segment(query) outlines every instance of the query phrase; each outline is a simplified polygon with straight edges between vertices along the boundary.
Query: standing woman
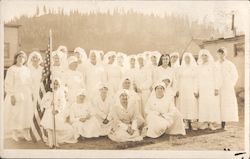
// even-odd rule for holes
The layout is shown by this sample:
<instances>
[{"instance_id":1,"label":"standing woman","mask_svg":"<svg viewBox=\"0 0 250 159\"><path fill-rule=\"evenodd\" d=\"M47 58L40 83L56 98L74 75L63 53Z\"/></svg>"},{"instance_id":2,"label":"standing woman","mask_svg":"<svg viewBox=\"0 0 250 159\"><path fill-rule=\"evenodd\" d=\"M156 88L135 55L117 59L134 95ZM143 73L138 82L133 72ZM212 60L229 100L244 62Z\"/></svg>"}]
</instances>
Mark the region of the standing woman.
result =
<instances>
[{"instance_id":1,"label":"standing woman","mask_svg":"<svg viewBox=\"0 0 250 159\"><path fill-rule=\"evenodd\" d=\"M181 66L178 72L177 77L177 94L179 94L179 104L177 107L183 116L186 128L189 129L197 130L198 110L198 102L196 96L195 98L195 93L197 93L197 64L192 54L187 52L183 54Z\"/></svg>"},{"instance_id":2,"label":"standing woman","mask_svg":"<svg viewBox=\"0 0 250 159\"><path fill-rule=\"evenodd\" d=\"M139 69L138 67L137 72L135 78L136 87L137 93L139 93L141 97L142 105L143 117L144 115L144 108L149 96L150 96L150 89L152 85L152 74L151 70L146 67L145 60L142 54L139 54L137 57L138 62L139 66Z\"/></svg>"},{"instance_id":3,"label":"standing woman","mask_svg":"<svg viewBox=\"0 0 250 159\"><path fill-rule=\"evenodd\" d=\"M219 78L217 70L215 66L214 60L208 50L204 49L201 49L199 53L198 63L199 65L197 75L199 76L197 77L198 83L198 94L195 95L200 99L198 100L199 104L199 109L198 114L199 122L203 122L202 123L199 128L202 129L206 129L207 127L212 130L216 130L216 124L220 123L221 119L221 115L219 101Z\"/></svg>"},{"instance_id":4,"label":"standing woman","mask_svg":"<svg viewBox=\"0 0 250 159\"><path fill-rule=\"evenodd\" d=\"M90 97L91 97L95 90L97 84L101 82L106 82L107 76L107 75L103 67L102 66L101 62L100 55L97 50L90 50L89 58L89 62L87 63L86 72L85 80L86 82L86 87Z\"/></svg>"},{"instance_id":5,"label":"standing woman","mask_svg":"<svg viewBox=\"0 0 250 159\"><path fill-rule=\"evenodd\" d=\"M82 73L77 70L79 63L78 64L78 59L74 56L70 56L68 59L68 68L65 73L65 86L67 87L68 93L68 99L69 103L68 104L70 105L75 102L76 98L76 95L80 90L85 89L85 85L84 80Z\"/></svg>"},{"instance_id":6,"label":"standing woman","mask_svg":"<svg viewBox=\"0 0 250 159\"><path fill-rule=\"evenodd\" d=\"M33 96L34 108L36 107L36 103L38 99L39 95L39 91L41 83L43 67L41 67L41 64L43 61L41 54L38 52L35 51L31 53L28 58L27 65L30 70L31 74L32 82L32 92Z\"/></svg>"},{"instance_id":7,"label":"standing woman","mask_svg":"<svg viewBox=\"0 0 250 159\"><path fill-rule=\"evenodd\" d=\"M180 66L180 60L179 53L178 52L174 52L170 54L170 59L171 67L175 69L175 68L179 68Z\"/></svg>"},{"instance_id":8,"label":"standing woman","mask_svg":"<svg viewBox=\"0 0 250 159\"><path fill-rule=\"evenodd\" d=\"M120 71L119 67L114 64L115 63L116 53L113 51L109 51L108 53L104 55L104 58L105 70L107 74L107 81L109 85L110 90L108 91L115 93L118 91L119 83L120 79L121 81L122 76L121 69Z\"/></svg>"},{"instance_id":9,"label":"standing woman","mask_svg":"<svg viewBox=\"0 0 250 159\"><path fill-rule=\"evenodd\" d=\"M56 51L60 51L59 52L61 55L60 54L62 62L62 66L65 68L67 68L67 62L68 54L68 50L66 46L64 46L60 45Z\"/></svg>"},{"instance_id":10,"label":"standing woman","mask_svg":"<svg viewBox=\"0 0 250 159\"><path fill-rule=\"evenodd\" d=\"M128 57L128 65L129 65L127 70L123 73L123 77L127 77L129 76L134 82L135 80L135 78L138 67L138 64L136 60L137 59L136 55L131 55L129 56Z\"/></svg>"},{"instance_id":11,"label":"standing woman","mask_svg":"<svg viewBox=\"0 0 250 159\"><path fill-rule=\"evenodd\" d=\"M222 127L224 130L226 122L237 122L239 121L238 112L238 106L234 88L238 79L238 73L236 68L234 64L226 58L227 54L227 52L226 48L222 47L217 52L218 59L216 63L217 67L218 68L221 81L220 93L219 98L220 96L220 103L221 115Z\"/></svg>"},{"instance_id":12,"label":"standing woman","mask_svg":"<svg viewBox=\"0 0 250 159\"><path fill-rule=\"evenodd\" d=\"M161 53L157 51L154 51L150 53L150 57L149 61L150 59L149 66L152 72L152 80L155 81L156 81L156 72L158 67L158 63L161 56Z\"/></svg>"},{"instance_id":13,"label":"standing woman","mask_svg":"<svg viewBox=\"0 0 250 159\"><path fill-rule=\"evenodd\" d=\"M24 65L27 59L26 55L23 51L19 51L14 57L14 63L8 70L6 75L5 84L5 90L6 94L5 101L5 126L7 135L11 135L11 138L16 141L19 141L20 138L23 138L28 141L31 141L30 130L34 113L34 109L32 101L32 79L30 69Z\"/></svg>"},{"instance_id":14,"label":"standing woman","mask_svg":"<svg viewBox=\"0 0 250 159\"><path fill-rule=\"evenodd\" d=\"M53 78L57 78L56 77L60 79L62 83L64 83L64 79L65 67L63 66L62 59L62 53L59 51L53 51L51 55L52 59L51 64L51 69Z\"/></svg>"},{"instance_id":15,"label":"standing woman","mask_svg":"<svg viewBox=\"0 0 250 159\"><path fill-rule=\"evenodd\" d=\"M156 77L154 82L157 82L163 78L161 77L164 77L166 75L170 77L172 82L174 78L174 70L175 69L171 68L170 60L170 56L168 54L164 54L162 55L161 55L158 65L158 69L157 67L155 76Z\"/></svg>"}]
</instances>

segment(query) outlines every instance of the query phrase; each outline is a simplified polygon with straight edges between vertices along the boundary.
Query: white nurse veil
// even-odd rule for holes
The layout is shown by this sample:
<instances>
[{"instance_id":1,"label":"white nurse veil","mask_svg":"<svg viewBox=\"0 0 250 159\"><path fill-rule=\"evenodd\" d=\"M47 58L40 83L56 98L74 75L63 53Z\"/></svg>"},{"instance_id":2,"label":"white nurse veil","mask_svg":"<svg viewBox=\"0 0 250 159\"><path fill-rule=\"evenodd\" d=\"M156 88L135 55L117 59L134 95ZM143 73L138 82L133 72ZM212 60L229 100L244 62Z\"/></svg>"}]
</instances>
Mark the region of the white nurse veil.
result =
<instances>
[{"instance_id":1,"label":"white nurse veil","mask_svg":"<svg viewBox=\"0 0 250 159\"><path fill-rule=\"evenodd\" d=\"M187 52L185 52L182 57L181 66L182 67L193 66L197 66L197 63L195 59L192 54L193 53ZM190 58L190 64L188 65L186 64L185 59L187 56Z\"/></svg>"},{"instance_id":2,"label":"white nurse veil","mask_svg":"<svg viewBox=\"0 0 250 159\"><path fill-rule=\"evenodd\" d=\"M80 59L83 61L81 62L86 62L87 60L87 55L84 49L80 47L76 47L74 50L74 53L76 53L80 54Z\"/></svg>"},{"instance_id":3,"label":"white nurse veil","mask_svg":"<svg viewBox=\"0 0 250 159\"><path fill-rule=\"evenodd\" d=\"M101 58L99 52L99 50L90 50L89 57L89 62L92 66L93 64L91 63L90 56L91 58L92 54L95 54L96 60L96 65L94 66L100 66L101 64Z\"/></svg>"},{"instance_id":4,"label":"white nurse veil","mask_svg":"<svg viewBox=\"0 0 250 159\"><path fill-rule=\"evenodd\" d=\"M109 63L109 57L114 56L116 57L116 52L114 51L109 51L105 54L104 55L103 63L106 65ZM116 58L114 62L112 65L114 65L116 60Z\"/></svg>"},{"instance_id":5,"label":"white nurse veil","mask_svg":"<svg viewBox=\"0 0 250 159\"><path fill-rule=\"evenodd\" d=\"M180 56L178 52L174 52L170 54L170 64L171 62L171 57L173 56L177 56L178 58L174 64L171 64L171 67L179 67L180 65Z\"/></svg>"},{"instance_id":6,"label":"white nurse veil","mask_svg":"<svg viewBox=\"0 0 250 159\"><path fill-rule=\"evenodd\" d=\"M202 55L207 55L208 57L208 63L210 64L214 63L214 58L213 57L207 49L201 49L199 52L198 63L197 61L198 65L202 65Z\"/></svg>"},{"instance_id":7,"label":"white nurse veil","mask_svg":"<svg viewBox=\"0 0 250 159\"><path fill-rule=\"evenodd\" d=\"M34 56L38 56L37 57L39 60L39 64L38 62L39 66L43 61L43 59L40 53L36 51L34 51L30 53L27 61L27 65L29 68L33 67L32 64L32 59Z\"/></svg>"}]
</instances>

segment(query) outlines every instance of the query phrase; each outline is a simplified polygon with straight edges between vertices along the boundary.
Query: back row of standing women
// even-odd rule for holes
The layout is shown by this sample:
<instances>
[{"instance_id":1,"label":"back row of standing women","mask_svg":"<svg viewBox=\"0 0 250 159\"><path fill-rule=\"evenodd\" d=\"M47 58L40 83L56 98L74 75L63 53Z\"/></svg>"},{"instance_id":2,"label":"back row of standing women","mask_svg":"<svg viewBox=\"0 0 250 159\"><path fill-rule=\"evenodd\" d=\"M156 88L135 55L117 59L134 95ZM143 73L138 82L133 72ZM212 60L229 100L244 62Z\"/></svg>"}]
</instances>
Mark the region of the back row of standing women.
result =
<instances>
[{"instance_id":1,"label":"back row of standing women","mask_svg":"<svg viewBox=\"0 0 250 159\"><path fill-rule=\"evenodd\" d=\"M213 130L217 129L220 122L222 122L222 127L225 128L225 122L234 121L238 121L238 113L237 102L234 90L238 77L237 71L234 64L226 59L227 52L225 48L221 48L216 52L218 60L215 62L209 51L204 49L200 50L197 63L191 53L184 53L180 64L179 53L165 54L161 54L156 51L149 51L135 55L127 55L122 53L111 51L105 54L101 51L97 50L91 50L88 58L83 48L77 47L74 51L74 55L68 56L67 47L61 46L51 54L52 60L51 66L53 81L54 96L55 104L58 107L54 113L57 117L57 128L62 130L67 133L59 136L61 142L72 142L80 136L87 137L96 137L106 135L111 139L115 141L132 141L141 140L143 136L147 136L155 138L165 133L174 134L185 134L182 118L186 127L195 130L209 128ZM8 69L5 81L5 90L7 94L5 101L6 108L8 112L6 116L12 119L6 119L10 128L13 139L18 140L19 137L29 138L28 128L30 128L36 103L39 99L39 88L41 83L43 59L38 52L32 52L27 61L27 67L24 66L26 53L21 52L16 55L14 65ZM53 128L51 108L52 93L47 93L40 104L46 109L41 124L49 133ZM34 99L27 97L30 93ZM20 105L18 108L12 105ZM51 146L51 141L47 143ZM14 113L17 115L9 115Z\"/></svg>"}]
</instances>

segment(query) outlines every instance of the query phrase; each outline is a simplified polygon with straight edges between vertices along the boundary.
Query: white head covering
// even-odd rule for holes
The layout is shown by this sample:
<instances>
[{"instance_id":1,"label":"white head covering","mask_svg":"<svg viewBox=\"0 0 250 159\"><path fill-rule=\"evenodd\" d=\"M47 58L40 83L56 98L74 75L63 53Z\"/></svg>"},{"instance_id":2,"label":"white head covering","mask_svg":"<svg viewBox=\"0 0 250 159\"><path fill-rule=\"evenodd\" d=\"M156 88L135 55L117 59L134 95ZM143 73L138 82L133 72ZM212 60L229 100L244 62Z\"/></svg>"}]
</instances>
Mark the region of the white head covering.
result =
<instances>
[{"instance_id":1,"label":"white head covering","mask_svg":"<svg viewBox=\"0 0 250 159\"><path fill-rule=\"evenodd\" d=\"M74 50L74 53L76 53L80 54L80 57L83 62L86 62L87 58L87 57L86 53L84 49L80 47L76 47Z\"/></svg>"},{"instance_id":2,"label":"white head covering","mask_svg":"<svg viewBox=\"0 0 250 159\"><path fill-rule=\"evenodd\" d=\"M31 61L34 56L38 56L36 57L40 60L39 61L38 65L40 65L43 61L42 57L40 53L36 51L32 51L34 52L30 53L27 61L27 66L29 67L33 67L32 62L33 61Z\"/></svg>"},{"instance_id":3,"label":"white head covering","mask_svg":"<svg viewBox=\"0 0 250 159\"><path fill-rule=\"evenodd\" d=\"M116 52L114 51L111 51L107 52L104 56L103 64L104 62L104 64L108 64L109 61L109 57L114 56L116 56ZM112 65L116 62L114 60L114 63Z\"/></svg>"},{"instance_id":4,"label":"white head covering","mask_svg":"<svg viewBox=\"0 0 250 159\"><path fill-rule=\"evenodd\" d=\"M89 57L89 63L92 64L90 58L92 55L93 54L95 54L96 58L96 65L94 66L98 66L101 65L101 59L100 55L99 50L90 50Z\"/></svg>"},{"instance_id":5,"label":"white head covering","mask_svg":"<svg viewBox=\"0 0 250 159\"><path fill-rule=\"evenodd\" d=\"M207 55L208 57L208 63L210 64L214 63L214 59L210 53L207 49L201 49L199 52L198 62L196 62L200 65L202 65L203 61L202 60L202 55Z\"/></svg>"},{"instance_id":6,"label":"white head covering","mask_svg":"<svg viewBox=\"0 0 250 159\"><path fill-rule=\"evenodd\" d=\"M151 55L151 51L144 51L142 54L144 55L144 59L147 61L149 61L151 56L149 55Z\"/></svg>"},{"instance_id":7,"label":"white head covering","mask_svg":"<svg viewBox=\"0 0 250 159\"><path fill-rule=\"evenodd\" d=\"M116 58L117 56L116 61L116 63L119 67L120 65L119 66L118 62L121 58L121 61L123 65L124 68L127 64L126 65L127 61L127 55L121 52L118 52Z\"/></svg>"},{"instance_id":8,"label":"white head covering","mask_svg":"<svg viewBox=\"0 0 250 159\"><path fill-rule=\"evenodd\" d=\"M60 62L60 66L62 66L62 58L63 54L62 56L63 53L60 51L56 51L58 50L54 51L51 53L51 60L52 58L51 62L52 66L54 63L54 59L53 61L54 56L58 56Z\"/></svg>"},{"instance_id":9,"label":"white head covering","mask_svg":"<svg viewBox=\"0 0 250 159\"><path fill-rule=\"evenodd\" d=\"M63 53L67 54L68 52L67 47L65 46L60 45L57 49L57 51L61 51Z\"/></svg>"},{"instance_id":10,"label":"white head covering","mask_svg":"<svg viewBox=\"0 0 250 159\"><path fill-rule=\"evenodd\" d=\"M158 51L152 51L150 54L150 58L153 56L155 56L157 61L157 65L158 65L161 55L162 54ZM151 61L151 59L149 60ZM153 63L151 63L151 64L152 64Z\"/></svg>"},{"instance_id":11,"label":"white head covering","mask_svg":"<svg viewBox=\"0 0 250 159\"><path fill-rule=\"evenodd\" d=\"M130 79L131 84L129 90L133 90L133 82L132 78L128 75L124 77L123 77L121 81L120 82L119 89L124 89L123 86L124 81L128 79L129 81Z\"/></svg>"},{"instance_id":12,"label":"white head covering","mask_svg":"<svg viewBox=\"0 0 250 159\"><path fill-rule=\"evenodd\" d=\"M169 86L171 86L173 81L172 77L167 74L164 74L161 78L156 84L158 84L162 82L164 83L164 87L165 85L166 84L162 81L168 79L170 80L170 82Z\"/></svg>"},{"instance_id":13,"label":"white head covering","mask_svg":"<svg viewBox=\"0 0 250 159\"><path fill-rule=\"evenodd\" d=\"M196 60L194 58L192 54L193 53L185 52L182 57L181 67L186 67L187 65L185 61L185 57L188 56L189 56L190 60L190 62L189 66L197 66Z\"/></svg>"},{"instance_id":14,"label":"white head covering","mask_svg":"<svg viewBox=\"0 0 250 159\"><path fill-rule=\"evenodd\" d=\"M178 52L174 52L170 54L170 59L171 67L176 67L180 66L180 58L178 57L180 57ZM177 56L178 58L174 64L171 63L171 57L173 56Z\"/></svg>"},{"instance_id":15,"label":"white head covering","mask_svg":"<svg viewBox=\"0 0 250 159\"><path fill-rule=\"evenodd\" d=\"M143 53L139 53L137 56L138 68L139 66L139 64L138 59L141 58L143 59L143 63L145 67L147 65L147 63L145 59L145 57Z\"/></svg>"},{"instance_id":16,"label":"white head covering","mask_svg":"<svg viewBox=\"0 0 250 159\"><path fill-rule=\"evenodd\" d=\"M148 101L152 100L151 101L156 99L156 92L155 91L156 87L161 86L165 89L164 90L166 90L165 85L165 83L161 81L156 82L153 86L153 89L150 96L148 100ZM165 95L165 91L164 92L164 97Z\"/></svg>"},{"instance_id":17,"label":"white head covering","mask_svg":"<svg viewBox=\"0 0 250 159\"><path fill-rule=\"evenodd\" d=\"M127 66L125 66L129 69L131 69L130 65L130 61L132 58L135 59L135 68L138 68L138 64L137 57L136 55L129 55L127 59L128 63L127 61Z\"/></svg>"},{"instance_id":18,"label":"white head covering","mask_svg":"<svg viewBox=\"0 0 250 159\"><path fill-rule=\"evenodd\" d=\"M70 56L68 59L68 63L69 65L74 62L78 62L78 61L77 57L73 56Z\"/></svg>"}]
</instances>

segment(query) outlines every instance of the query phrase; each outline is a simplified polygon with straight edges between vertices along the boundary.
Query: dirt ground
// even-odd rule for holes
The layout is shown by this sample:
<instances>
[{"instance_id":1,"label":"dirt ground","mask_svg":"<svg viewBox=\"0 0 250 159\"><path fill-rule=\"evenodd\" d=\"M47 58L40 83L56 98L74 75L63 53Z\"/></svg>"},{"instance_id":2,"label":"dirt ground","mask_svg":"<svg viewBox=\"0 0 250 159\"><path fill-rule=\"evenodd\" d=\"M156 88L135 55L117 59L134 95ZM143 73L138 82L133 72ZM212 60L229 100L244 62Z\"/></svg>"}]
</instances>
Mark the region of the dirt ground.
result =
<instances>
[{"instance_id":1,"label":"dirt ground","mask_svg":"<svg viewBox=\"0 0 250 159\"><path fill-rule=\"evenodd\" d=\"M172 136L164 135L156 139L144 138L144 140L139 142L135 142L117 143L110 140L106 137L94 138L90 139L86 139L75 144L67 144L61 145L60 149L88 149L111 150L127 149L138 150L220 150L229 149L232 151L237 151L244 150L244 106L243 102L239 102L239 109L240 121L237 123L227 123L227 130L221 130L221 129L214 131L208 130L188 131L186 136ZM16 142L10 139L5 139L4 144L4 149L49 149L42 141L36 143L32 142L22 141Z\"/></svg>"}]
</instances>

